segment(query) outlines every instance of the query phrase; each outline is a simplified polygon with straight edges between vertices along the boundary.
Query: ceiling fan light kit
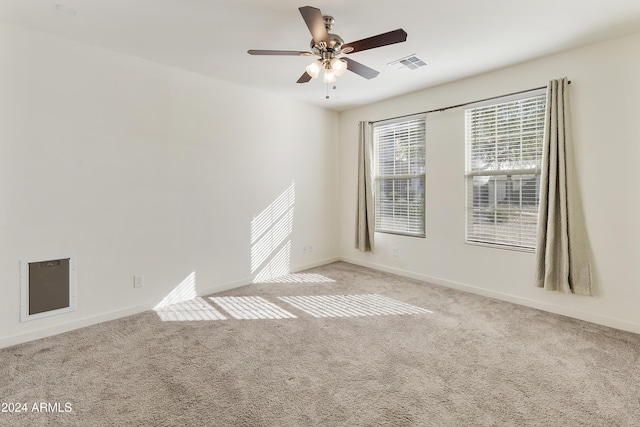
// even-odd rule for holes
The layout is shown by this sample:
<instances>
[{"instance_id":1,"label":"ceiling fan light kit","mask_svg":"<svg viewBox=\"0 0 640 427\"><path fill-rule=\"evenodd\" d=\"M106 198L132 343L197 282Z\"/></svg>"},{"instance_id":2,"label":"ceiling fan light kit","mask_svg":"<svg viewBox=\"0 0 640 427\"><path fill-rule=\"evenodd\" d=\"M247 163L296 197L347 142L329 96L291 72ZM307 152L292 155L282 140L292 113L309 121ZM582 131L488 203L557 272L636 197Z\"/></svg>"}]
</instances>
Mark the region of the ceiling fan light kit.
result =
<instances>
[{"instance_id":1,"label":"ceiling fan light kit","mask_svg":"<svg viewBox=\"0 0 640 427\"><path fill-rule=\"evenodd\" d=\"M312 36L310 44L311 52L280 50L249 50L248 53L252 55L269 55L302 56L317 55L319 58L305 68L305 73L298 79L297 83L306 83L312 79L318 78L321 70L323 70L323 83L334 83L337 77L341 76L348 70L367 79L371 79L377 76L379 72L349 58L337 56L344 54L348 54L402 42L406 41L407 34L402 28L346 44L340 36L329 32L335 22L334 18L330 16L323 16L319 8L308 6L298 8Z\"/></svg>"}]
</instances>

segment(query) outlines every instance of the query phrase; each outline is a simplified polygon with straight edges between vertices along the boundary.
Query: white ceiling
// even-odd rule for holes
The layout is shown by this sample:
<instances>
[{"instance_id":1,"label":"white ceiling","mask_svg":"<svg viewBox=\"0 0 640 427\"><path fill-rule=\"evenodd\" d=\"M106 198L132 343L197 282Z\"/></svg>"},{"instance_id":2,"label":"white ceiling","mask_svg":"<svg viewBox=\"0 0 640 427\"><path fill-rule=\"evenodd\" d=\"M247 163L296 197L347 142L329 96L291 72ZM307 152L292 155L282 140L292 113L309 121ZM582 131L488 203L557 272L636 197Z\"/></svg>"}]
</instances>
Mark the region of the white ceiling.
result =
<instances>
[{"instance_id":1,"label":"white ceiling","mask_svg":"<svg viewBox=\"0 0 640 427\"><path fill-rule=\"evenodd\" d=\"M0 20L59 36L106 48L213 77L220 80L255 88L339 111L367 103L473 75L564 50L640 31L640 0L398 0L392 1L350 0L314 0L308 3L287 0L0 0ZM307 4L316 7L336 20L332 33L339 34L347 43L402 27L408 34L407 42L352 54L351 58L381 72L375 79L368 80L349 72L337 79L336 90L329 89L330 100L324 99L328 87L317 79L303 85L294 83L311 61L311 57L273 56L249 56L247 49L309 50L310 34L298 10ZM387 63L415 53L427 62L427 67L412 71L402 71L391 68ZM57 10L56 3L70 9Z\"/></svg>"}]
</instances>

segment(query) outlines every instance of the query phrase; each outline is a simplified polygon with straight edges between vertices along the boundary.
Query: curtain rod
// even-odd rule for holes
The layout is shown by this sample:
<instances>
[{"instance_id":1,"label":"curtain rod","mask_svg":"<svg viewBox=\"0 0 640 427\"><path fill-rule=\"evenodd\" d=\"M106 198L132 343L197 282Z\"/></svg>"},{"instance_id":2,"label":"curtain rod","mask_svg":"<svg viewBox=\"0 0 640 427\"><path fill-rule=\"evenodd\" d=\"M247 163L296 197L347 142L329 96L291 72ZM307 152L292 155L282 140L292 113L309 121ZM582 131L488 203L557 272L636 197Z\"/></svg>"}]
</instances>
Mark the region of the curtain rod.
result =
<instances>
[{"instance_id":1,"label":"curtain rod","mask_svg":"<svg viewBox=\"0 0 640 427\"><path fill-rule=\"evenodd\" d=\"M483 99L459 104L431 110L409 114L373 121L367 122L370 124L407 117L408 117L420 114L426 114L438 112L442 112L450 109L457 108L481 102L488 101L501 98L510 96L517 95L538 90L546 89L548 87L546 86L545 86L524 90L503 95L495 96ZM571 81L568 81L568 84L571 84Z\"/></svg>"}]
</instances>

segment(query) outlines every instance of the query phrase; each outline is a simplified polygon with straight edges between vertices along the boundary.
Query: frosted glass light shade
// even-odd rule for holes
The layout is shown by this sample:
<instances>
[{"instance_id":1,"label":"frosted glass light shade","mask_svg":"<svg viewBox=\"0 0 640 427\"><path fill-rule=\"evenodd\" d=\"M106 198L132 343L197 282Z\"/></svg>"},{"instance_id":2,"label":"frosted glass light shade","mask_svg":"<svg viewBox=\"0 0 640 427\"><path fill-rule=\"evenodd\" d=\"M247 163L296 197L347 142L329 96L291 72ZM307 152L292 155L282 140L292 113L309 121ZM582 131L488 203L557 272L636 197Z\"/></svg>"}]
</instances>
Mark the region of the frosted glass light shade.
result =
<instances>
[{"instance_id":1,"label":"frosted glass light shade","mask_svg":"<svg viewBox=\"0 0 640 427\"><path fill-rule=\"evenodd\" d=\"M338 77L344 74L347 70L347 62L338 58L333 58L330 63L331 67L334 72L335 76Z\"/></svg>"},{"instance_id":2,"label":"frosted glass light shade","mask_svg":"<svg viewBox=\"0 0 640 427\"><path fill-rule=\"evenodd\" d=\"M334 72L331 68L325 68L324 73L323 83L332 83L336 81L336 76Z\"/></svg>"},{"instance_id":3,"label":"frosted glass light shade","mask_svg":"<svg viewBox=\"0 0 640 427\"><path fill-rule=\"evenodd\" d=\"M305 68L306 72L313 78L317 78L319 75L320 71L322 68L322 62L321 60L317 60L315 61Z\"/></svg>"}]
</instances>

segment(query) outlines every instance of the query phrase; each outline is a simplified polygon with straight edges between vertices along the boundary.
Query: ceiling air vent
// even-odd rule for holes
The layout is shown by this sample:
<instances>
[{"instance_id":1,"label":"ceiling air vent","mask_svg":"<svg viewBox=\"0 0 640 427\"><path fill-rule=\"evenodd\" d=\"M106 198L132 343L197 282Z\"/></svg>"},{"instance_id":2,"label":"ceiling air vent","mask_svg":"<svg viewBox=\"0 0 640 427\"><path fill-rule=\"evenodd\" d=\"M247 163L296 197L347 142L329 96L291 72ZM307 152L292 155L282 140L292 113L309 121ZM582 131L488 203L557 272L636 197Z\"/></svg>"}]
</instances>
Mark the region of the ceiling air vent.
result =
<instances>
[{"instance_id":1,"label":"ceiling air vent","mask_svg":"<svg viewBox=\"0 0 640 427\"><path fill-rule=\"evenodd\" d=\"M414 70L426 66L426 62L414 54L403 58L399 59L388 64L390 66L396 69L401 70Z\"/></svg>"}]
</instances>

